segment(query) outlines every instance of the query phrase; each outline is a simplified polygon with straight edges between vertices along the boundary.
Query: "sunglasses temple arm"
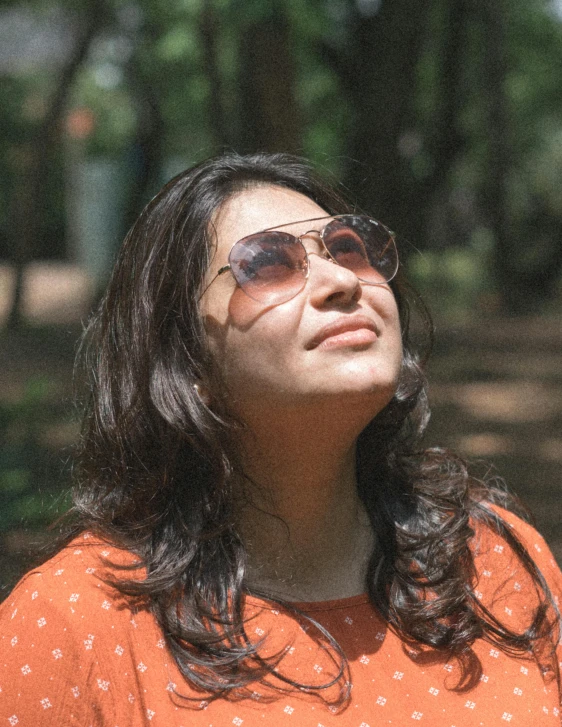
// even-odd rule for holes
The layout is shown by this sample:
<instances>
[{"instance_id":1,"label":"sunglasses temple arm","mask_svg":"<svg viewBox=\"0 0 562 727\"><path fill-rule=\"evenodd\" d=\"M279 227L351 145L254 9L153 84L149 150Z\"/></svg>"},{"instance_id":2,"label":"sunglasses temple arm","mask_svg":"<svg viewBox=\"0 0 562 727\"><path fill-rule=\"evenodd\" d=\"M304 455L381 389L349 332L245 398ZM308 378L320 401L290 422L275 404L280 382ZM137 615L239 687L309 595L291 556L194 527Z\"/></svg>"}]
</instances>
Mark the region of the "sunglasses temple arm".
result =
<instances>
[{"instance_id":1,"label":"sunglasses temple arm","mask_svg":"<svg viewBox=\"0 0 562 727\"><path fill-rule=\"evenodd\" d=\"M198 300L200 301L203 296L207 291L215 280L221 275L231 269L231 265L227 265L222 267L221 267L216 274L211 280L200 294Z\"/></svg>"}]
</instances>

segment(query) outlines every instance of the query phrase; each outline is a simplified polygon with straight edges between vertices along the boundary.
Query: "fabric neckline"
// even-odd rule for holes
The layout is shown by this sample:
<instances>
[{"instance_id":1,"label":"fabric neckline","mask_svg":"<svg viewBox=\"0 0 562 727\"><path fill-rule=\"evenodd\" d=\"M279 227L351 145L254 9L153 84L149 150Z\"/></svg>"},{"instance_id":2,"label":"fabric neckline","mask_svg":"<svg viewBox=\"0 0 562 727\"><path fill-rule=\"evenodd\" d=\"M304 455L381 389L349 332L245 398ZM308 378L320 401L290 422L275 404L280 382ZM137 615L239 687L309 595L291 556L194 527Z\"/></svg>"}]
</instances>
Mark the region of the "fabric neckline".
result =
<instances>
[{"instance_id":1,"label":"fabric neckline","mask_svg":"<svg viewBox=\"0 0 562 727\"><path fill-rule=\"evenodd\" d=\"M322 601L305 602L295 601L288 601L282 606L273 600L248 594L244 595L247 603L255 606L264 607L273 610L280 608L284 609L293 607L305 613L334 610L351 608L369 603L369 597L367 593L357 595L338 599Z\"/></svg>"}]
</instances>

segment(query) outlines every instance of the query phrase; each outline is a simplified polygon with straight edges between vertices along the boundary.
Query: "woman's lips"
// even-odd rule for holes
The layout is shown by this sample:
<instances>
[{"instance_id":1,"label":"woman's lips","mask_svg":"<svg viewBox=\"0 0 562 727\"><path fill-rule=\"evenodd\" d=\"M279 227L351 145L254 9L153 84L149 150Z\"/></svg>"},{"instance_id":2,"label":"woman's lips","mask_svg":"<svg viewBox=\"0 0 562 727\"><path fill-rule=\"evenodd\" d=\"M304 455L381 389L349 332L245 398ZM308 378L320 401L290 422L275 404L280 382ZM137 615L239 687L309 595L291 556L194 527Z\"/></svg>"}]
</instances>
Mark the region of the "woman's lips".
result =
<instances>
[{"instance_id":1,"label":"woman's lips","mask_svg":"<svg viewBox=\"0 0 562 727\"><path fill-rule=\"evenodd\" d=\"M315 348L329 349L342 347L359 346L366 346L376 341L378 334L376 327L373 321L364 316L357 316L350 318L341 318L323 327L314 337L307 347L309 350Z\"/></svg>"},{"instance_id":2,"label":"woman's lips","mask_svg":"<svg viewBox=\"0 0 562 727\"><path fill-rule=\"evenodd\" d=\"M377 337L376 333L372 330L364 328L348 331L340 334L327 337L317 347L325 350L343 347L351 347L366 346L376 341Z\"/></svg>"}]
</instances>

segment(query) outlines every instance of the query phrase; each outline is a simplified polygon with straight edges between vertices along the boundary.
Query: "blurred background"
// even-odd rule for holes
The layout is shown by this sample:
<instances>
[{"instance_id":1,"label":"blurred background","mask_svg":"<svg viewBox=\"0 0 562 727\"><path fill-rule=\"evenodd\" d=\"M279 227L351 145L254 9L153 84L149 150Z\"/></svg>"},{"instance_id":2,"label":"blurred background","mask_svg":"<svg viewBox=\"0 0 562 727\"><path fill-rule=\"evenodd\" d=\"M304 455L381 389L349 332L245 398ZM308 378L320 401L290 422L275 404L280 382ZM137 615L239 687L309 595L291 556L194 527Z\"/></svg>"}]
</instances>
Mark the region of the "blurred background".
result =
<instances>
[{"instance_id":1,"label":"blurred background","mask_svg":"<svg viewBox=\"0 0 562 727\"><path fill-rule=\"evenodd\" d=\"M287 151L311 158L326 175L339 179L359 205L397 231L408 272L431 306L437 325L435 354L429 368L434 414L425 443L450 445L475 462L476 471L500 474L529 505L560 562L562 557L562 0L74 0L3 0L0 13L0 584L6 587L22 572L29 547L50 538L48 526L68 505L73 449L79 430L79 410L73 403L73 361L81 328L102 291L122 237L146 201L167 179L191 164L223 149Z\"/></svg>"}]
</instances>

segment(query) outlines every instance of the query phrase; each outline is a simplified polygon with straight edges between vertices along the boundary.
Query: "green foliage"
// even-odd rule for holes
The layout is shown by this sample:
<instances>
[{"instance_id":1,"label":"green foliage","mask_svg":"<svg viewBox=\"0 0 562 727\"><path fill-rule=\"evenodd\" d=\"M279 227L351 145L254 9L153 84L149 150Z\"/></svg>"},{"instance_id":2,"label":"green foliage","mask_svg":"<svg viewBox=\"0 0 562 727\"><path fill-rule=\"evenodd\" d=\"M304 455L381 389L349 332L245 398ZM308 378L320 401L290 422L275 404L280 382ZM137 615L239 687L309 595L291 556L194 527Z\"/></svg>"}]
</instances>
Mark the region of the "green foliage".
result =
<instances>
[{"instance_id":1,"label":"green foliage","mask_svg":"<svg viewBox=\"0 0 562 727\"><path fill-rule=\"evenodd\" d=\"M82 158L110 157L124 164L133 189L145 173L152 177L144 192L145 199L169 172L225 147L243 148L245 138L243 49L258 42L256 27L285 18L290 30L285 52L295 70L293 91L300 124L299 152L340 177L349 173L351 156L363 164L356 137L359 119L378 121L404 68L391 68L378 96L355 86L359 58L371 58L364 78L378 74L377 51L390 26L397 39L410 20L406 4L383 0L374 18L363 15L356 0L98 0L106 9L101 26L73 83L67 110L89 108L95 120L92 132L70 144L64 130L51 182L60 192L47 195L42 205L45 250L53 237L64 238L65 197L63 175L69 154ZM450 127L440 125L450 101L445 82L452 69L445 63L455 20L455 0L428 0L422 30L423 40L404 118L396 119L393 139L363 133L364 156L373 168L358 178L380 175L391 181L388 168L378 167L379 153L398 143L400 152L393 155L404 185L395 194L406 198L400 209L406 231L417 246L436 253L449 246L470 248L472 237L484 227L490 235L492 224L485 204L489 190L491 141L496 131L490 127L485 6L466 2L457 44L458 80L452 89L458 97ZM546 208L559 225L562 214L560 136L562 132L562 22L553 15L548 0L514 0L505 3L504 20L506 74L504 79L509 125L508 214L513 222L513 246L524 247L538 209ZM10 216L25 143L31 143L59 81L61 68L47 65L4 77L0 86L0 256L10 254L13 247ZM40 23L57 13L79 29L95 0L14 0L7 6L32 12ZM444 164L440 146L445 132L454 150ZM280 81L273 77L259 81L273 97ZM148 171L137 164L149 150L155 156ZM451 270L450 286L462 285ZM492 266L495 255L489 254L483 264ZM368 200L373 209L378 209L379 199ZM489 273L486 284L494 285L494 276Z\"/></svg>"},{"instance_id":2,"label":"green foliage","mask_svg":"<svg viewBox=\"0 0 562 727\"><path fill-rule=\"evenodd\" d=\"M44 528L69 506L69 497L64 492L64 485L68 483L68 474L64 475L61 455L55 455L44 439L45 428L61 421L61 411L53 397L55 393L51 382L46 378L32 378L27 383L22 396L14 402L0 404L0 441L4 442L0 450L0 533L19 528Z\"/></svg>"},{"instance_id":3,"label":"green foliage","mask_svg":"<svg viewBox=\"0 0 562 727\"><path fill-rule=\"evenodd\" d=\"M408 276L419 291L437 317L461 319L474 315L474 307L480 305L486 307L489 303L489 292L492 288L492 282L490 278L490 261L493 245L493 240L484 228L475 232L468 246L450 246L441 250L428 250L411 255L408 261Z\"/></svg>"}]
</instances>

